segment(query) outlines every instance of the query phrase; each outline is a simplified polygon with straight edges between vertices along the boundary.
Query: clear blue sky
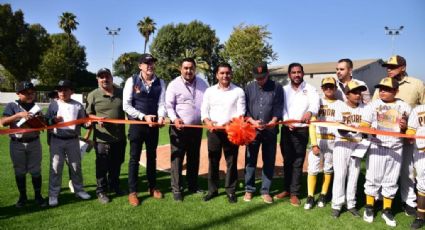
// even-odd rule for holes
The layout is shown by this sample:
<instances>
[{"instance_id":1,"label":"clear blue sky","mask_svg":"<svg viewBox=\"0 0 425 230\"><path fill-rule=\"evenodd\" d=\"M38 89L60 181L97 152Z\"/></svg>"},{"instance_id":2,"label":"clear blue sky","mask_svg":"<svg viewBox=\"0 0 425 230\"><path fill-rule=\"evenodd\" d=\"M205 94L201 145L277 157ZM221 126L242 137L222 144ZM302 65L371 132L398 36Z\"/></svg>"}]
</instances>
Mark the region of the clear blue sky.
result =
<instances>
[{"instance_id":1,"label":"clear blue sky","mask_svg":"<svg viewBox=\"0 0 425 230\"><path fill-rule=\"evenodd\" d=\"M425 0L359 0L355 1L327 0L299 0L295 1L283 0L272 1L232 0L199 1L189 0L172 1L160 0L147 1L111 0L75 0L69 1L47 0L0 0L0 3L10 3L14 11L21 9L24 13L26 23L40 23L50 33L62 32L58 26L59 16L66 11L74 13L79 23L77 30L73 32L82 45L86 47L88 69L93 72L102 67L110 67L112 54L112 37L107 35L106 26L113 28L121 28L120 35L115 37L115 59L122 53L132 51L143 52L144 39L139 33L136 25L145 15L153 18L158 28L169 23L187 23L193 20L199 20L213 28L222 43L227 40L234 27L241 23L261 25L267 25L272 35L270 42L279 59L271 65L283 65L291 62L310 63L336 61L341 58L361 59L378 58L387 59L391 54L391 37L385 34L384 27L397 28L402 25L405 27L401 35L396 37L394 42L395 52L407 58L407 69L409 74L425 80Z\"/></svg>"}]
</instances>

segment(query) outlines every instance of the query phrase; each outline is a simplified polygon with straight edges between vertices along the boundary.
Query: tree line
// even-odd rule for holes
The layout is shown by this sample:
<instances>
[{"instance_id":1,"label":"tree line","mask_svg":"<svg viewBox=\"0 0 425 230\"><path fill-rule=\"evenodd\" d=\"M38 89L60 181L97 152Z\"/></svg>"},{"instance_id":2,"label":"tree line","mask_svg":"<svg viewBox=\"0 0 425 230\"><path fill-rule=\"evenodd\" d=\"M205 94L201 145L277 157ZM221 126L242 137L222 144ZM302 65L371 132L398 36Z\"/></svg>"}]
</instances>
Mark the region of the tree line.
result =
<instances>
[{"instance_id":1,"label":"tree line","mask_svg":"<svg viewBox=\"0 0 425 230\"><path fill-rule=\"evenodd\" d=\"M64 12L59 17L58 25L64 33L50 34L39 24L29 24L24 21L24 13L20 10L13 12L10 4L0 4L0 62L0 77L1 85L0 90L12 90L18 81L36 79L41 86L49 88L55 85L59 79L67 79L72 80L80 91L87 91L96 86L95 74L88 71L86 57L85 48L72 33L78 26L77 16L69 12ZM157 30L155 21L149 17L145 17L136 24L137 28L144 40L143 47L143 53L147 52L147 48L158 59L156 69L158 76L168 81L179 75L179 63L183 58L191 57L196 60L198 72L204 75L211 85L216 82L212 71L219 62L226 61L232 65L234 72L234 82L243 85L252 79L250 72L253 65L263 60L270 62L277 59L277 55L269 42L271 35L266 26L240 24L236 26L226 42L220 43L214 30L208 25L196 20L189 23L171 23L163 26ZM125 79L138 71L138 59L142 53L134 51L121 54L113 64L113 74ZM153 40L148 48L147 46L150 40Z\"/></svg>"}]
</instances>

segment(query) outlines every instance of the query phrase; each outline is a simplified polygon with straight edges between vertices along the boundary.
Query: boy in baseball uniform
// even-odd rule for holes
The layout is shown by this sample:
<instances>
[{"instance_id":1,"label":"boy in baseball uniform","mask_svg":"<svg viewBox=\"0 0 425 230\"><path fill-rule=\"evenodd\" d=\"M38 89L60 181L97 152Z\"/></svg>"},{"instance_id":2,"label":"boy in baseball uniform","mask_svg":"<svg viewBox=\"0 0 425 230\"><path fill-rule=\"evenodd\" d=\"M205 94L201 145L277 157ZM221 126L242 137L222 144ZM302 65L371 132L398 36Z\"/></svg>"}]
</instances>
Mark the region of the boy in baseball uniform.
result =
<instances>
[{"instance_id":1,"label":"boy in baseball uniform","mask_svg":"<svg viewBox=\"0 0 425 230\"><path fill-rule=\"evenodd\" d=\"M72 125L65 127L53 129L50 142L50 167L49 190L49 206L58 206L58 197L60 192L62 179L62 174L65 158L67 158L71 173L71 178L76 197L86 200L91 198L91 196L83 190L83 182L81 166L81 158L79 141L80 131L80 125ZM67 122L86 117L85 111L83 105L75 100L71 99L74 89L70 80L61 80L56 87L58 94L58 100L52 101L49 106L47 116L50 124L55 124L61 122Z\"/></svg>"},{"instance_id":2,"label":"boy in baseball uniform","mask_svg":"<svg viewBox=\"0 0 425 230\"><path fill-rule=\"evenodd\" d=\"M425 139L411 139L412 142L416 143L414 154L414 167L416 170L416 176L417 200L417 205L416 218L411 225L411 229L419 229L424 225L425 221ZM425 136L425 105L419 105L413 109L409 117L408 124L408 129L405 133L411 135Z\"/></svg>"},{"instance_id":3,"label":"boy in baseball uniform","mask_svg":"<svg viewBox=\"0 0 425 230\"><path fill-rule=\"evenodd\" d=\"M20 133L10 135L10 154L14 169L16 182L20 195L15 207L20 208L24 207L27 201L26 186L26 174L29 173L31 174L36 203L42 207L46 206L46 203L41 194L41 187L42 183L41 170L42 150L38 131L18 134ZM34 85L30 82L20 82L15 89L18 96L18 100L7 104L4 110L0 123L4 126L9 126L13 129L18 127L21 120L24 119L29 120L36 115L29 111L36 106L34 102L36 93Z\"/></svg>"},{"instance_id":4,"label":"boy in baseball uniform","mask_svg":"<svg viewBox=\"0 0 425 230\"><path fill-rule=\"evenodd\" d=\"M332 195L332 215L334 218L338 218L341 212L342 206L346 203L347 210L355 217L360 217L360 216L356 207L356 200L357 182L360 171L361 158L352 155L355 149L359 146L362 139L362 133L350 132L343 130L337 130L335 133L336 138L333 153L333 157L334 177ZM356 81L349 81L344 90L347 99L343 105L338 107L335 114L335 121L350 126L357 127L360 125L364 111L364 105L361 101L361 93L367 89L366 86Z\"/></svg>"},{"instance_id":5,"label":"boy in baseball uniform","mask_svg":"<svg viewBox=\"0 0 425 230\"><path fill-rule=\"evenodd\" d=\"M381 194L383 197L383 208L382 217L389 226L396 226L396 222L391 210L393 200L398 188L397 182L399 177L402 159L403 138L380 135L369 135L369 139L371 143L368 152L368 157L366 161L365 191L366 197L366 206L363 218L366 222L373 223L374 215L374 206L375 198ZM397 80L393 78L386 77L380 81L380 83L374 87L379 89L379 99L373 101L367 106L362 122L362 126L375 128L380 130L405 133L407 126L407 118L411 110L410 106L405 102L395 97L398 91L399 84Z\"/></svg>"},{"instance_id":6,"label":"boy in baseball uniform","mask_svg":"<svg viewBox=\"0 0 425 230\"><path fill-rule=\"evenodd\" d=\"M324 174L323 179L322 189L317 202L317 207L324 207L326 203L326 198L333 173L332 158L332 153L334 145L335 137L333 130L331 128L321 127L317 127L312 123L309 128L310 141L312 148L308 156L308 175L307 179L308 195L306 203L303 208L307 210L310 209L314 206L314 195L317 179L317 175L320 171L320 163L323 159L323 170ZM320 107L317 116L312 116L312 121L335 121L335 111L344 104L341 100L336 99L335 94L337 90L336 81L333 77L326 77L322 79L321 86L324 96L324 97L320 99Z\"/></svg>"}]
</instances>

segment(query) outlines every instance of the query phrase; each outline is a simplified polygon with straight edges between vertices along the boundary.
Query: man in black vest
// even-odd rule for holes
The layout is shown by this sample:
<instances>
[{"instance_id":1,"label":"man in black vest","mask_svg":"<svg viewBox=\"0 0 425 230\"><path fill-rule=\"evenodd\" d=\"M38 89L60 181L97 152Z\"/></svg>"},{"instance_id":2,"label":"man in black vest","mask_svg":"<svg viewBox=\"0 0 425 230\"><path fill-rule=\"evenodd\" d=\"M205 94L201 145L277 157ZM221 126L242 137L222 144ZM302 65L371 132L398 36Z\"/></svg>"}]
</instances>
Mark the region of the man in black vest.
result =
<instances>
[{"instance_id":1,"label":"man in black vest","mask_svg":"<svg viewBox=\"0 0 425 230\"><path fill-rule=\"evenodd\" d=\"M133 76L126 81L123 92L123 109L127 114L128 119L133 120L139 120L149 122L158 122L158 124L136 125L130 125L128 138L130 142L130 154L128 178L129 182L129 204L137 207L140 203L137 197L137 184L139 168L139 164L143 143L146 143L146 156L147 160L146 167L150 195L158 199L163 197L162 193L156 188L156 151L158 143L159 127L164 124L165 110L165 82L157 77L154 72L156 59L150 54L143 54L139 61L139 65L140 73Z\"/></svg>"}]
</instances>

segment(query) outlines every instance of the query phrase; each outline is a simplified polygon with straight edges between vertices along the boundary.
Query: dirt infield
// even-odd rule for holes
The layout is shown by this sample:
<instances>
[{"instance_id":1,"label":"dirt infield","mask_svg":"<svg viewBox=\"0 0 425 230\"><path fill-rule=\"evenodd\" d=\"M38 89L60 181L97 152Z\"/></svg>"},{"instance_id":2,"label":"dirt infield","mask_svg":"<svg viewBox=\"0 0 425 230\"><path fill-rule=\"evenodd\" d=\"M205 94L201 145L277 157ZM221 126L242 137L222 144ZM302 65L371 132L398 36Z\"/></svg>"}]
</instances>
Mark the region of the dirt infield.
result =
<instances>
[{"instance_id":1,"label":"dirt infield","mask_svg":"<svg viewBox=\"0 0 425 230\"><path fill-rule=\"evenodd\" d=\"M157 169L161 171L170 172L170 145L164 145L157 148ZM200 164L199 175L207 178L208 172L208 161L207 140L203 139L201 145ZM238 172L239 178L243 178L244 173L245 157L246 146L239 146L238 165ZM282 176L283 172L283 160L280 149L279 144L277 147L275 169L275 176ZM262 164L261 150L258 157L257 167L257 171L256 176L261 178L261 170ZM220 162L220 175L223 176L225 172L226 168L224 157L223 155ZM141 159L140 164L144 166L146 165L146 155L144 150ZM306 171L307 167L307 156L304 162L304 171ZM183 174L187 173L185 169L186 165L184 161L183 170L184 168Z\"/></svg>"}]
</instances>

